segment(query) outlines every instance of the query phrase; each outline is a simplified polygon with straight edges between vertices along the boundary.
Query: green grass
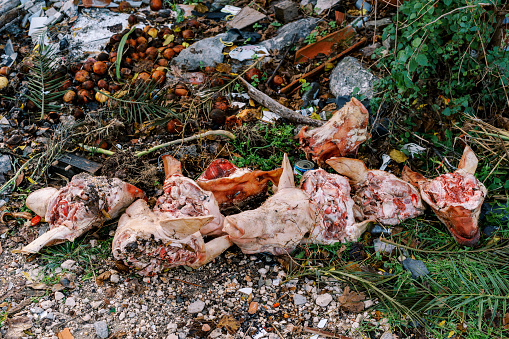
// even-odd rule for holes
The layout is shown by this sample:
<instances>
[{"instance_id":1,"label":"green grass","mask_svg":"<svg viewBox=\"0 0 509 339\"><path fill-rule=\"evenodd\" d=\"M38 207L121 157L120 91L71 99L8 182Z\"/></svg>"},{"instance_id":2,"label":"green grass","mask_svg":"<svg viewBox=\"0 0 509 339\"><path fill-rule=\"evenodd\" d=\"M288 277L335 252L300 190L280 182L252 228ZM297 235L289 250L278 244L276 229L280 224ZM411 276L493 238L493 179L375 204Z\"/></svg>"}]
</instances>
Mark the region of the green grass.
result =
<instances>
[{"instance_id":1,"label":"green grass","mask_svg":"<svg viewBox=\"0 0 509 339\"><path fill-rule=\"evenodd\" d=\"M388 319L392 330L408 333L415 323L419 324L428 337L445 338L449 337L478 338L507 337L509 332L503 328L503 316L509 312L509 265L509 222L502 222L503 215L487 214L487 224L499 227L498 232L486 240L484 236L477 248L465 248L458 246L445 227L429 212L422 217L406 221L397 227L387 241L405 246L406 256L425 262L430 274L419 280L414 280L404 268L398 258L404 252L398 252L392 255L375 252L370 234L366 232L360 241L366 254L366 260L354 262L349 253L359 245L353 243L328 245L304 245L294 252L292 267L288 278L303 276L316 277L325 275L347 283L360 291L364 291L370 299L381 301L373 308L380 312L381 316ZM375 329L371 324L365 323L366 330ZM381 275L382 271L391 275ZM509 215L508 207L505 215Z\"/></svg>"},{"instance_id":2,"label":"green grass","mask_svg":"<svg viewBox=\"0 0 509 339\"><path fill-rule=\"evenodd\" d=\"M232 142L234 148L234 152L240 156L233 158L233 162L236 166L243 167L251 167L266 171L280 167L282 162L284 153L289 153L290 162L294 160L291 154L296 152L298 144L294 139L294 133L293 135L294 126L290 125L270 125L258 123L248 130L239 130L243 135Z\"/></svg>"},{"instance_id":3,"label":"green grass","mask_svg":"<svg viewBox=\"0 0 509 339\"><path fill-rule=\"evenodd\" d=\"M41 259L45 264L48 269L53 269L59 266L63 262L70 259L75 261L85 267L88 267L92 265L92 269L96 268L93 266L99 265L96 260L92 260L91 257L94 256L98 259L106 259L110 256L112 238L102 241L98 241L96 246L94 248L89 244L84 244L85 237L73 242L66 242L62 244L46 248L42 252Z\"/></svg>"}]
</instances>

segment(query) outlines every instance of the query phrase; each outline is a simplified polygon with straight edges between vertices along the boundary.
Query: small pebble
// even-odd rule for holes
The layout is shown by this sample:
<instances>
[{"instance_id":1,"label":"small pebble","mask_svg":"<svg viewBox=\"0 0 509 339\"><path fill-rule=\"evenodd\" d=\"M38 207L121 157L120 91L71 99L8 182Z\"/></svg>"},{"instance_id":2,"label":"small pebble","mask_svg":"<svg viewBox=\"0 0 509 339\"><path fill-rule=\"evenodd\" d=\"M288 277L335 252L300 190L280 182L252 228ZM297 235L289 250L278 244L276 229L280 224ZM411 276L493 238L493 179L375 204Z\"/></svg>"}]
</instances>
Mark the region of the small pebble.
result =
<instances>
[{"instance_id":1,"label":"small pebble","mask_svg":"<svg viewBox=\"0 0 509 339\"><path fill-rule=\"evenodd\" d=\"M258 308L258 302L254 302L254 301L250 303L248 311L249 314L255 314Z\"/></svg>"},{"instance_id":2,"label":"small pebble","mask_svg":"<svg viewBox=\"0 0 509 339\"><path fill-rule=\"evenodd\" d=\"M210 325L206 324L205 323L202 327L202 331L205 332L207 332L211 330L211 329Z\"/></svg>"}]
</instances>

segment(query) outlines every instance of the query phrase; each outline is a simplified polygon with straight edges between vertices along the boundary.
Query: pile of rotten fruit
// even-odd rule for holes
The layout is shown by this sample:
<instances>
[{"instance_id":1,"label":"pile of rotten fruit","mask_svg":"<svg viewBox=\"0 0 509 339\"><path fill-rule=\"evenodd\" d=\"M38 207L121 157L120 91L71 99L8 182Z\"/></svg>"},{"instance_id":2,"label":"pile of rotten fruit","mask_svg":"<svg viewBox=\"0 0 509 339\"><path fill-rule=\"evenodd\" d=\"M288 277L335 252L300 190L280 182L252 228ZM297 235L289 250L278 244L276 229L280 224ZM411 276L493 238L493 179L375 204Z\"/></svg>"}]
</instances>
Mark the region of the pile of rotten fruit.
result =
<instances>
[{"instance_id":1,"label":"pile of rotten fruit","mask_svg":"<svg viewBox=\"0 0 509 339\"><path fill-rule=\"evenodd\" d=\"M198 267L211 261L234 243L245 253L269 252L275 255L287 254L301 243L327 244L357 240L371 221L391 226L424 213L424 199L460 245L474 246L479 240L478 219L481 205L487 193L486 188L473 176L477 166L477 158L471 149L466 146L457 171L429 180L405 166L402 179L382 170L368 170L362 161L347 157L356 155L359 145L367 139L368 110L354 97L350 102L338 111L325 125L311 130L306 125L299 134L300 146L308 158L323 167L330 166L339 174L331 174L321 168L305 172L301 179L299 188L295 186L292 168L286 154L281 168L267 171L238 168L224 159L215 159L196 181L182 175L180 162L168 155L163 157L166 176L163 193L152 208L148 206L146 194L135 187L118 179L110 179L82 174L76 176L63 189L44 188L29 195L25 204L50 224L50 230L22 249L22 253L35 253L45 246L73 240L106 220L120 217L112 245L113 255L141 275L150 276L179 265ZM224 217L221 211L235 203L266 194L269 181L273 183L273 194L259 208Z\"/></svg>"}]
</instances>

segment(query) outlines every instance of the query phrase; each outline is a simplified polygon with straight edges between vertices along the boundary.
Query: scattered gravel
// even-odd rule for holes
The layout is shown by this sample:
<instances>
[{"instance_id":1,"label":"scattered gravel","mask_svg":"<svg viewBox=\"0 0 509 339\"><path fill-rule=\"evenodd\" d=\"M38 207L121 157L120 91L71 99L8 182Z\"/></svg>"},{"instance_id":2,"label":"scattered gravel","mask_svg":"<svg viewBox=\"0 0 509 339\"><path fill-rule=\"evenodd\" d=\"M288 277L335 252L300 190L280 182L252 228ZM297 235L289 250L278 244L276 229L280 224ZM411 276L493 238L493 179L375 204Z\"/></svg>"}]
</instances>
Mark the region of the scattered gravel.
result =
<instances>
[{"instance_id":1,"label":"scattered gravel","mask_svg":"<svg viewBox=\"0 0 509 339\"><path fill-rule=\"evenodd\" d=\"M393 339L386 319L373 318L373 310L368 309L358 313L350 313L343 310L337 300L343 293L343 284L328 277L291 279L276 257L262 254L245 255L235 248L227 251L213 262L197 270L178 267L156 277L144 278L119 271L112 257L106 259L90 258L96 269L94 273L88 269L90 263L78 261L59 266L60 270L49 268L40 258L26 263L24 256L12 254L12 250L20 246L16 243L0 237L0 242L4 250L0 257L0 262L4 263L0 272L0 302L7 302L0 312L21 305L19 310L11 316L26 316L32 320L31 332L34 338L57 339L56 334L68 328L74 338L91 339L112 337L125 339L144 338L189 338L298 339L311 338L312 334L305 332L303 327L310 327L356 339L367 338L369 334L357 332L363 322L372 323L377 329L375 337L379 338L386 331L384 339ZM229 333L227 327L218 325L232 320L239 328ZM112 275L98 285L95 278L106 272ZM29 286L47 284L47 289L36 289ZM6 325L0 328L0 337L6 333ZM374 301L366 300L365 305L372 306ZM63 286L64 279L68 279L68 287Z\"/></svg>"},{"instance_id":2,"label":"scattered gravel","mask_svg":"<svg viewBox=\"0 0 509 339\"><path fill-rule=\"evenodd\" d=\"M103 320L102 321L98 321L94 323L94 327L97 335L98 337L103 339L108 338L109 334L107 322Z\"/></svg>"}]
</instances>

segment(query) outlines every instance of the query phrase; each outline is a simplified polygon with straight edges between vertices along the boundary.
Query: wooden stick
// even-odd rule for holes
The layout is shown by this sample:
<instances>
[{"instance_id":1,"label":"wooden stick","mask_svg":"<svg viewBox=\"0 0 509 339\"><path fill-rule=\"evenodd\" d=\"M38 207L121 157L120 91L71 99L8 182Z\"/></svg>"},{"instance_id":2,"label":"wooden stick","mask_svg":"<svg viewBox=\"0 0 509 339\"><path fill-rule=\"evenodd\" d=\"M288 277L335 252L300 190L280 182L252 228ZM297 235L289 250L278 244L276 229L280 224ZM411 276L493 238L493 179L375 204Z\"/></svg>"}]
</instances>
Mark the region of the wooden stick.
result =
<instances>
[{"instance_id":1,"label":"wooden stick","mask_svg":"<svg viewBox=\"0 0 509 339\"><path fill-rule=\"evenodd\" d=\"M243 78L239 78L248 89L248 94L251 98L281 117L295 123L311 125L312 126L322 126L325 122L318 120L312 119L304 116L284 106L267 95L254 87L245 80Z\"/></svg>"},{"instance_id":2,"label":"wooden stick","mask_svg":"<svg viewBox=\"0 0 509 339\"><path fill-rule=\"evenodd\" d=\"M176 140L158 145L151 148L145 151L137 152L135 155L136 157L140 157L148 154L152 152L165 147L198 139L213 135L225 136L233 140L236 138L234 134L228 131L220 130L215 130L213 131L209 131L192 136L185 138ZM82 148L87 151L108 155L112 156L115 152L101 148L89 146L87 145L83 145Z\"/></svg>"},{"instance_id":3,"label":"wooden stick","mask_svg":"<svg viewBox=\"0 0 509 339\"><path fill-rule=\"evenodd\" d=\"M145 151L139 152L134 155L140 157L162 148L173 145L186 142L191 141L213 135L225 136L233 140L236 138L234 134L228 131L220 130L213 131L209 131L202 133L189 137L173 141L155 146Z\"/></svg>"},{"instance_id":4,"label":"wooden stick","mask_svg":"<svg viewBox=\"0 0 509 339\"><path fill-rule=\"evenodd\" d=\"M331 338L344 339L353 339L350 337L348 337L337 334L330 332L314 328L306 327L304 327L304 331L309 333L316 334L327 337Z\"/></svg>"}]
</instances>

